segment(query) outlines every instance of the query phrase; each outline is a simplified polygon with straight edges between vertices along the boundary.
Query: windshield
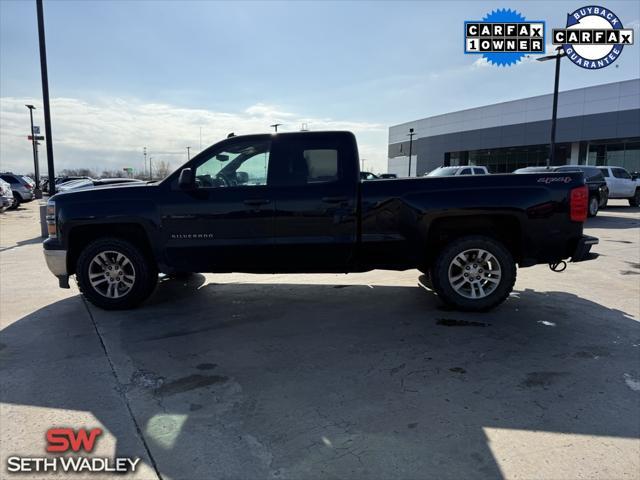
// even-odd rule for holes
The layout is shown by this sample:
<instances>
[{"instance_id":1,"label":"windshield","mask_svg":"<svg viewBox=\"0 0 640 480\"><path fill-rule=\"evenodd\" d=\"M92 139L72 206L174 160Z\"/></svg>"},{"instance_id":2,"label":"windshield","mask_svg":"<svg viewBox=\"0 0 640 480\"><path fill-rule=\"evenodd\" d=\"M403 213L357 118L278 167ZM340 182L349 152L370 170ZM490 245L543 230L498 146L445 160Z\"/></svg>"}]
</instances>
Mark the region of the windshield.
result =
<instances>
[{"instance_id":1,"label":"windshield","mask_svg":"<svg viewBox=\"0 0 640 480\"><path fill-rule=\"evenodd\" d=\"M439 167L427 174L426 176L431 177L448 176L454 176L457 170L457 167Z\"/></svg>"}]
</instances>

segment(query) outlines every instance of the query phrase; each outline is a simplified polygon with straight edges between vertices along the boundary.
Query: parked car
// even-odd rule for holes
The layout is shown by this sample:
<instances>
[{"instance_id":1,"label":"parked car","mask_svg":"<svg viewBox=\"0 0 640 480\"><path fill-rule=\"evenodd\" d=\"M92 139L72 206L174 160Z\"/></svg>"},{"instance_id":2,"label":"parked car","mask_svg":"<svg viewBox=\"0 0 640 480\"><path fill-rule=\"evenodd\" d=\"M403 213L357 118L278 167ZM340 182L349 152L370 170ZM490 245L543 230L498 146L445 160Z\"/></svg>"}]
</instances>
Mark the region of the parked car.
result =
<instances>
[{"instance_id":1,"label":"parked car","mask_svg":"<svg viewBox=\"0 0 640 480\"><path fill-rule=\"evenodd\" d=\"M579 165L565 165L561 166L553 166L547 167L543 166L535 167L526 167L512 172L517 174L526 173L563 172L579 171L583 173L589 193L588 215L592 217L596 216L600 208L606 206L609 196L609 190L604 178L599 168L591 166Z\"/></svg>"},{"instance_id":2,"label":"parked car","mask_svg":"<svg viewBox=\"0 0 640 480\"><path fill-rule=\"evenodd\" d=\"M72 181L76 180L87 179L91 178L87 176L60 176L55 178L55 182L56 186ZM49 181L47 177L44 177L41 183L42 185L42 190L49 192Z\"/></svg>"},{"instance_id":3,"label":"parked car","mask_svg":"<svg viewBox=\"0 0 640 480\"><path fill-rule=\"evenodd\" d=\"M29 177L15 174L10 172L0 174L0 178L10 184L15 201L11 208L13 209L18 208L21 203L31 201L35 198L33 193L34 183Z\"/></svg>"},{"instance_id":4,"label":"parked car","mask_svg":"<svg viewBox=\"0 0 640 480\"><path fill-rule=\"evenodd\" d=\"M394 179L398 178L397 175L398 174L390 173L379 174L379 178L384 179Z\"/></svg>"},{"instance_id":5,"label":"parked car","mask_svg":"<svg viewBox=\"0 0 640 480\"><path fill-rule=\"evenodd\" d=\"M473 175L485 175L489 174L487 168L483 166L451 166L447 167L439 167L433 170L424 176L431 177L450 176Z\"/></svg>"},{"instance_id":6,"label":"parked car","mask_svg":"<svg viewBox=\"0 0 640 480\"><path fill-rule=\"evenodd\" d=\"M602 173L609 189L609 198L628 199L629 205L636 207L640 205L640 179L633 179L627 170L621 167L613 166L597 166Z\"/></svg>"},{"instance_id":7,"label":"parked car","mask_svg":"<svg viewBox=\"0 0 640 480\"><path fill-rule=\"evenodd\" d=\"M588 193L581 172L516 175L480 175L455 178L418 178L378 181L360 181L358 150L354 134L347 132L294 132L230 137L206 149L161 182L68 191L52 196L47 205L48 239L43 243L46 263L63 288L69 288L68 277L75 274L81 291L91 303L106 309L132 308L153 292L160 272L168 274L191 272L315 273L328 272L361 272L379 268L392 270L421 269L425 280L445 303L463 310L482 311L496 306L508 297L516 280L516 268L548 263L555 270L565 258L577 262L593 259L590 249L599 239L583 235L583 223L587 216Z\"/></svg>"},{"instance_id":8,"label":"parked car","mask_svg":"<svg viewBox=\"0 0 640 480\"><path fill-rule=\"evenodd\" d=\"M11 187L9 183L1 179L0 180L0 211L3 212L8 209L12 207L15 201Z\"/></svg>"},{"instance_id":9,"label":"parked car","mask_svg":"<svg viewBox=\"0 0 640 480\"><path fill-rule=\"evenodd\" d=\"M106 179L82 179L70 181L62 184L56 187L59 192L63 192L83 188L91 188L110 185L130 183L145 183L141 180L128 178L110 178Z\"/></svg>"}]
</instances>

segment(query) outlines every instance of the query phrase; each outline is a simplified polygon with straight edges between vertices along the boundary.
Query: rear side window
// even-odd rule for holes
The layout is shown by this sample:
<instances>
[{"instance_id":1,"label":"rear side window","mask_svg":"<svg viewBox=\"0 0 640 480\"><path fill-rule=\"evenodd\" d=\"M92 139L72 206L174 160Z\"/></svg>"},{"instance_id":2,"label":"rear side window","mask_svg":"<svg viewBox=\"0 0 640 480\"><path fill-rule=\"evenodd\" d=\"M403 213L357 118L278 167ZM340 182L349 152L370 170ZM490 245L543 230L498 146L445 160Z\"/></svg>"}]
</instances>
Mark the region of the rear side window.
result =
<instances>
[{"instance_id":1,"label":"rear side window","mask_svg":"<svg viewBox=\"0 0 640 480\"><path fill-rule=\"evenodd\" d=\"M313 183L330 182L338 180L338 151L335 149L311 149L303 151L303 156L306 167L307 174L306 183Z\"/></svg>"},{"instance_id":2,"label":"rear side window","mask_svg":"<svg viewBox=\"0 0 640 480\"><path fill-rule=\"evenodd\" d=\"M471 175L472 173L471 169L470 168L466 168L461 170L460 175Z\"/></svg>"},{"instance_id":3,"label":"rear side window","mask_svg":"<svg viewBox=\"0 0 640 480\"><path fill-rule=\"evenodd\" d=\"M600 168L601 174L602 172L603 177L609 177L609 173L607 168Z\"/></svg>"},{"instance_id":4,"label":"rear side window","mask_svg":"<svg viewBox=\"0 0 640 480\"><path fill-rule=\"evenodd\" d=\"M626 170L619 168L612 168L613 177L625 179L629 179L631 178L627 171Z\"/></svg>"},{"instance_id":5,"label":"rear side window","mask_svg":"<svg viewBox=\"0 0 640 480\"><path fill-rule=\"evenodd\" d=\"M2 175L1 178L5 181L9 183L18 183L12 176L8 175Z\"/></svg>"},{"instance_id":6,"label":"rear side window","mask_svg":"<svg viewBox=\"0 0 640 480\"><path fill-rule=\"evenodd\" d=\"M584 171L584 175L587 181L602 181L604 180L603 175L599 169L595 168L584 168L583 171Z\"/></svg>"},{"instance_id":7,"label":"rear side window","mask_svg":"<svg viewBox=\"0 0 640 480\"><path fill-rule=\"evenodd\" d=\"M486 173L485 172L483 169L478 168L474 168L474 174L478 175L482 175Z\"/></svg>"}]
</instances>

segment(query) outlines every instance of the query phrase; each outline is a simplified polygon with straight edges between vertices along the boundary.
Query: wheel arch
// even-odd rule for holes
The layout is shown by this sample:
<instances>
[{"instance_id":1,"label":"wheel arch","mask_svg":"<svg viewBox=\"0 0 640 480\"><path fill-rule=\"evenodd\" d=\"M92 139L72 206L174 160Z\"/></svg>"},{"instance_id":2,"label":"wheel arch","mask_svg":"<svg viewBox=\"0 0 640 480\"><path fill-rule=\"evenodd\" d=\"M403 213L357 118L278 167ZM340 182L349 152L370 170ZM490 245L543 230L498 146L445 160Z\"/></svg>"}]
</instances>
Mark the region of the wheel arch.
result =
<instances>
[{"instance_id":1,"label":"wheel arch","mask_svg":"<svg viewBox=\"0 0 640 480\"><path fill-rule=\"evenodd\" d=\"M433 220L429 228L427 236L426 256L424 260L427 265L432 265L438 253L445 245L458 238L471 235L480 235L492 238L501 242L511 254L517 263L523 258L523 240L521 223L517 217L512 215L461 215L457 216L443 217Z\"/></svg>"},{"instance_id":2,"label":"wheel arch","mask_svg":"<svg viewBox=\"0 0 640 480\"><path fill-rule=\"evenodd\" d=\"M155 257L149 236L142 225L135 223L122 222L124 223L109 223L78 225L71 228L68 235L67 271L71 274L76 273L76 264L82 250L91 242L100 238L111 237L128 241L141 248L144 254L151 260L155 261Z\"/></svg>"}]
</instances>

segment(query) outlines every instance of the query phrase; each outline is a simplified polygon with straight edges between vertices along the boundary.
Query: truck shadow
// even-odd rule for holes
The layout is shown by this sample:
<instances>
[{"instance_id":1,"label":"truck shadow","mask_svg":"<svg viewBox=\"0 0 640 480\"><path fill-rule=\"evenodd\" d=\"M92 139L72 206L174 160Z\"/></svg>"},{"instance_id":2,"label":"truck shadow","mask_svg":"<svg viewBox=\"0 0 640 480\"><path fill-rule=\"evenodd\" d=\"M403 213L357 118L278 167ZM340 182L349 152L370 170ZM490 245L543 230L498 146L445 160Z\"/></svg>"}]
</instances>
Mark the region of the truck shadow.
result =
<instances>
[{"instance_id":1,"label":"truck shadow","mask_svg":"<svg viewBox=\"0 0 640 480\"><path fill-rule=\"evenodd\" d=\"M108 395L125 395L161 472L172 478L317 478L322 477L379 478L503 478L503 469L496 459L511 454L490 442L491 432L510 430L632 438L640 436L637 395L624 380L640 378L637 362L640 326L629 314L565 292L516 291L505 304L489 314L469 314L441 310L435 296L418 287L261 283L208 283L203 275L195 275L186 280L164 280L145 307L124 313L90 310L117 374L117 388ZM75 297L51 304L0 331L1 401L10 404L89 411L118 439L117 455L130 455L136 448L127 429L115 420L110 405L85 388L91 376L108 375L103 354L82 303ZM512 455L526 456L528 449L513 445Z\"/></svg>"}]
</instances>

